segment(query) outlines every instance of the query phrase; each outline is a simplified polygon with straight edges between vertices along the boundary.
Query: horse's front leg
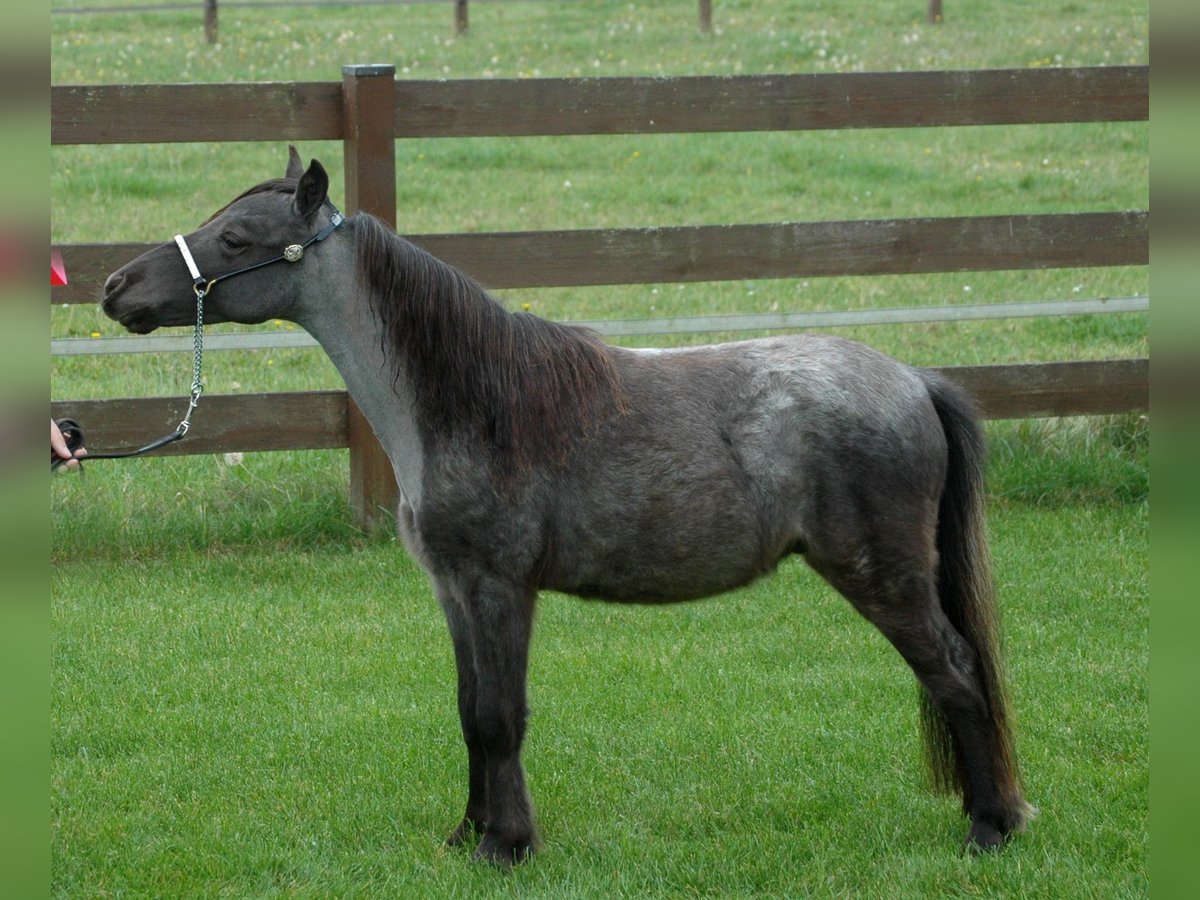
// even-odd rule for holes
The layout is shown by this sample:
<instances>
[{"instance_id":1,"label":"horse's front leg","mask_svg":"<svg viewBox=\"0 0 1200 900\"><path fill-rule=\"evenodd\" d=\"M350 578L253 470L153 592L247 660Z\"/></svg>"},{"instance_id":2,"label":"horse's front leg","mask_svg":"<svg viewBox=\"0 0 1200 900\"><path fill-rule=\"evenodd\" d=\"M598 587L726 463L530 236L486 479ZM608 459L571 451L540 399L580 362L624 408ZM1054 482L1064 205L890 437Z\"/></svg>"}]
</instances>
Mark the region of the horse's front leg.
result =
<instances>
[{"instance_id":1,"label":"horse's front leg","mask_svg":"<svg viewBox=\"0 0 1200 900\"><path fill-rule=\"evenodd\" d=\"M522 861L537 851L537 841L533 813L520 756L527 722L526 683L535 594L493 579L480 578L464 601L474 649L475 675L475 734L483 753L487 792L486 813L483 819L483 837L475 853L476 858L504 865Z\"/></svg>"},{"instance_id":2,"label":"horse's front leg","mask_svg":"<svg viewBox=\"0 0 1200 900\"><path fill-rule=\"evenodd\" d=\"M468 796L464 817L447 839L448 846L460 846L484 831L486 826L487 802L487 780L484 750L476 723L477 683L474 659L474 649L469 621L461 603L454 598L448 586L435 581L434 586L441 606L446 617L454 649L457 674L457 689L458 707L463 737L468 752Z\"/></svg>"}]
</instances>

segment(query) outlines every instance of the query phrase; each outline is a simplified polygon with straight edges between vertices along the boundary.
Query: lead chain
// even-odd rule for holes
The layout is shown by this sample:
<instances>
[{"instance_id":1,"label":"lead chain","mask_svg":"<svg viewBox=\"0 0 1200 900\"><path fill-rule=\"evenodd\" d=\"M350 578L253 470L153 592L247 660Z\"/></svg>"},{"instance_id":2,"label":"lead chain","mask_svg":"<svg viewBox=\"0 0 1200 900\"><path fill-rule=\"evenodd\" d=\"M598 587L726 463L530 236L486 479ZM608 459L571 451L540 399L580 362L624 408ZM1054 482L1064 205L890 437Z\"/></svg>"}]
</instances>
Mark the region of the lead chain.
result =
<instances>
[{"instance_id":1,"label":"lead chain","mask_svg":"<svg viewBox=\"0 0 1200 900\"><path fill-rule=\"evenodd\" d=\"M197 313L194 334L194 348L193 377L190 392L188 409L178 428L181 435L186 434L190 426L190 420L193 412L198 405L203 389L201 377L203 352L203 302L206 290L197 290Z\"/></svg>"}]
</instances>

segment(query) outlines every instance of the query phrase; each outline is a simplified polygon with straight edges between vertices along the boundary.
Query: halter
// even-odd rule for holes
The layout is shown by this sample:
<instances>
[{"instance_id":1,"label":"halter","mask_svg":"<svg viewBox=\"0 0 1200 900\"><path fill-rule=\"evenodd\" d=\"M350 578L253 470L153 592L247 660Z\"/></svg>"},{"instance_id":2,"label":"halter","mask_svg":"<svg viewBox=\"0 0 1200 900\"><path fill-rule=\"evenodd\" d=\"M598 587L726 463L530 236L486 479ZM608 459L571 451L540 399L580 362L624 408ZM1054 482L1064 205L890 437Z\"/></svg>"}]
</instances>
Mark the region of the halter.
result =
<instances>
[{"instance_id":1,"label":"halter","mask_svg":"<svg viewBox=\"0 0 1200 900\"><path fill-rule=\"evenodd\" d=\"M330 222L302 244L289 244L279 256L209 279L203 278L182 234L175 235L174 240L193 278L193 288L197 301L197 316L195 329L193 378L187 411L175 434L162 443L181 438L187 433L192 413L198 404L203 388L201 376L203 345L203 301L217 282L283 261L294 264L303 258L305 249L314 243L323 241L344 222L344 217L335 207ZM148 448L154 449L164 444L156 442Z\"/></svg>"},{"instance_id":2,"label":"halter","mask_svg":"<svg viewBox=\"0 0 1200 900\"><path fill-rule=\"evenodd\" d=\"M282 261L294 263L302 259L307 248L314 243L323 241L344 222L344 217L335 207L330 222L303 243L287 245L279 256L206 280L201 274L184 237L180 234L175 235L174 240L193 279L193 289L196 296L197 309L194 335L193 376L186 413L174 432L135 450L88 454L86 460L136 457L146 454L183 438L189 430L191 417L203 392L202 375L203 341L203 301L216 283ZM68 439L68 447L73 451L83 444L83 432L73 420L63 420L58 423ZM52 470L67 461L52 454Z\"/></svg>"},{"instance_id":3,"label":"halter","mask_svg":"<svg viewBox=\"0 0 1200 900\"><path fill-rule=\"evenodd\" d=\"M193 288L200 303L218 281L225 280L282 261L293 263L300 261L303 257L305 249L314 243L323 241L344 222L344 216L335 208L329 223L302 244L291 244L284 249L281 255L210 279L205 279L201 274L183 236L179 234L175 235L174 239L194 280Z\"/></svg>"}]
</instances>

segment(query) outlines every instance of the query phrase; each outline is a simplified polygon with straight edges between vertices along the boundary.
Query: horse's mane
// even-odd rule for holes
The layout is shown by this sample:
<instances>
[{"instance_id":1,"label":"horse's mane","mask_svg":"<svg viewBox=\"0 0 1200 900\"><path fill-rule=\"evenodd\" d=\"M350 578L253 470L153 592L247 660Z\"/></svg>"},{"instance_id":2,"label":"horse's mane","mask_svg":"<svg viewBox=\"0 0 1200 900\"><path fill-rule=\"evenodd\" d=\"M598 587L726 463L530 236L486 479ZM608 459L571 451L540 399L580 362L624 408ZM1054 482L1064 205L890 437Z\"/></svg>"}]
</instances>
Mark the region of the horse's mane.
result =
<instances>
[{"instance_id":1,"label":"horse's mane","mask_svg":"<svg viewBox=\"0 0 1200 900\"><path fill-rule=\"evenodd\" d=\"M356 233L358 278L370 293L381 327L381 343L385 356L406 376L415 395L419 420L427 440L449 439L463 434L482 439L491 447L498 471L511 473L525 468L535 461L564 462L576 440L594 426L623 409L623 391L611 350L594 332L507 310L469 277L401 237L376 218L360 213L350 221Z\"/></svg>"}]
</instances>

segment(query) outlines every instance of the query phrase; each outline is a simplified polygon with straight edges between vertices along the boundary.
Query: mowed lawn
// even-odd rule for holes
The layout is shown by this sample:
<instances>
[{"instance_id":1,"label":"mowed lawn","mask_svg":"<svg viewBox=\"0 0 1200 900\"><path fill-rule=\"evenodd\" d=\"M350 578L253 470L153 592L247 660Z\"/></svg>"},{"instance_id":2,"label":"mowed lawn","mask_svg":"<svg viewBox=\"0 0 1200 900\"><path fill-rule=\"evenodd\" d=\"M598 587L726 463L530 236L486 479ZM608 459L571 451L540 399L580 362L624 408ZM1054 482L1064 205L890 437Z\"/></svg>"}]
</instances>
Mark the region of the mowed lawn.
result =
<instances>
[{"instance_id":1,"label":"mowed lawn","mask_svg":"<svg viewBox=\"0 0 1200 900\"><path fill-rule=\"evenodd\" d=\"M755 586L720 599L665 608L608 606L547 594L540 602L530 684L532 716L526 759L546 847L534 862L505 877L440 846L465 801L465 763L455 715L453 661L441 616L420 573L395 543L346 538L165 544L159 554L138 546L77 557L60 545L52 572L52 884L58 896L458 896L476 892L538 896L917 896L1136 896L1148 893L1148 511L1143 504L1071 503L1049 507L1002 502L992 515L995 557L1027 788L1041 812L1030 829L994 858L974 859L959 850L966 824L954 800L929 793L920 764L914 679L883 639L797 560Z\"/></svg>"},{"instance_id":2,"label":"mowed lawn","mask_svg":"<svg viewBox=\"0 0 1200 900\"><path fill-rule=\"evenodd\" d=\"M336 897L915 896L1129 897L1149 894L1149 423L1144 416L989 424L991 529L1023 769L1038 818L999 855L976 859L960 851L967 824L953 799L930 793L920 763L915 679L883 639L796 558L767 579L724 598L664 608L616 607L545 594L534 639L526 761L545 848L532 863L504 875L441 845L465 803L466 764L457 721L450 641L425 579L394 539L359 534L346 508L347 455L333 450L101 463L51 482L51 893L56 896ZM205 45L199 12L51 16L52 83L339 79L342 63L395 61L399 78L679 75L1146 63L1148 8L1134 3L948 2L944 26L922 25L925 3L714 3L715 34L695 32L695 4L511 2L471 3L472 33L454 37L450 3L398 7L221 9L221 45ZM1100 125L819 133L401 142L396 149L400 229L412 233L1136 209L1148 207L1148 129L1144 122ZM1146 293L1148 272L1124 268L513 292L504 302L560 319L1002 302ZM53 241L162 240L192 227L246 186L283 172L283 145L193 144L51 148ZM1148 315L1122 315L841 330L918 365L1147 356ZM182 354L54 359L50 373L53 399L184 393L191 361ZM336 373L318 350L209 353L205 378L212 393L339 387ZM51 310L52 337L114 336L121 331L89 304ZM321 142L300 149L329 166L340 201L341 147ZM644 344L710 341L714 334L629 339Z\"/></svg>"}]
</instances>

